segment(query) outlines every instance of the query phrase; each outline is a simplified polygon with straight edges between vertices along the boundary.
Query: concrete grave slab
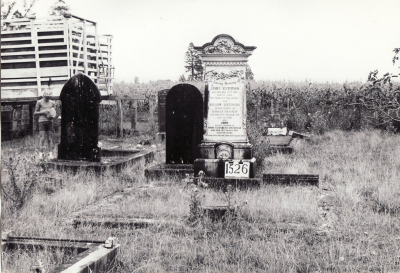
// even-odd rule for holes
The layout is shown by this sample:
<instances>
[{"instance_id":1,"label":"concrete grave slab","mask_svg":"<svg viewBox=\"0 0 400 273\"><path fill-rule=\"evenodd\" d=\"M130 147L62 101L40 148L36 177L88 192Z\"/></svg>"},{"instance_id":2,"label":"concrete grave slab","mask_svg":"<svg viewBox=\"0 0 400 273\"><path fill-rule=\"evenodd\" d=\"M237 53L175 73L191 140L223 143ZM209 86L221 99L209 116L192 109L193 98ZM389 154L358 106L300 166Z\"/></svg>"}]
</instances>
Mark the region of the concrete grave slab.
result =
<instances>
[{"instance_id":1,"label":"concrete grave slab","mask_svg":"<svg viewBox=\"0 0 400 273\"><path fill-rule=\"evenodd\" d=\"M145 176L149 182L149 180L159 179L163 177L164 176L172 177L176 177L182 179L186 177L186 173L192 176L194 175L194 169L193 164L170 164L162 163L146 169L145 170Z\"/></svg>"},{"instance_id":2,"label":"concrete grave slab","mask_svg":"<svg viewBox=\"0 0 400 273\"><path fill-rule=\"evenodd\" d=\"M137 187L127 188L120 192L115 193L87 206L84 208L74 212L69 218L65 219L66 223L71 225L75 228L79 228L83 226L110 228L126 228L135 229L146 228L153 225L158 225L179 226L183 224L180 221L183 215L175 216L177 218L159 219L150 212L145 209L144 210L139 205L135 207L140 207L139 209L133 210L129 206L139 200L146 200L151 203L157 199L150 199L154 196L159 196L163 194L165 187L150 183ZM189 213L189 205L186 212Z\"/></svg>"},{"instance_id":3,"label":"concrete grave slab","mask_svg":"<svg viewBox=\"0 0 400 273\"><path fill-rule=\"evenodd\" d=\"M292 136L290 135L282 136L278 135L270 135L265 138L267 142L271 146L269 146L271 153L275 153L279 152L285 154L289 154L293 152L293 147L289 146L292 140Z\"/></svg>"},{"instance_id":4,"label":"concrete grave slab","mask_svg":"<svg viewBox=\"0 0 400 273\"><path fill-rule=\"evenodd\" d=\"M103 151L105 156L102 156L100 162L94 162L71 160L66 160L54 159L47 162L40 163L45 169L55 169L61 171L70 171L74 173L81 171L92 171L97 174L110 170L119 171L123 168L135 163L143 159L145 160L145 163L149 163L153 161L154 157L154 150L150 148L148 149L143 149L139 150L135 149L130 150L108 149L102 149L101 154Z\"/></svg>"},{"instance_id":5,"label":"concrete grave slab","mask_svg":"<svg viewBox=\"0 0 400 273\"><path fill-rule=\"evenodd\" d=\"M4 237L2 235L1 251L4 252L13 251L16 249L21 249L29 252L47 249L54 251L60 250L67 255L72 257L59 266L48 272L50 273L58 273L62 272L67 273L96 272L106 272L113 267L120 246L115 239L111 238L103 241L95 240L54 239L52 238L30 237L13 236L9 234ZM44 265L33 265L32 269L36 272L44 272Z\"/></svg>"},{"instance_id":6,"label":"concrete grave slab","mask_svg":"<svg viewBox=\"0 0 400 273\"><path fill-rule=\"evenodd\" d=\"M194 181L195 184L199 184L200 181L206 184L207 184L207 188L217 190L221 190L225 192L227 191L228 185L230 185L235 189L245 190L246 189L259 189L261 184L260 179L256 178L242 178L238 179L232 178L226 178L208 177L198 178L196 177Z\"/></svg>"},{"instance_id":7,"label":"concrete grave slab","mask_svg":"<svg viewBox=\"0 0 400 273\"><path fill-rule=\"evenodd\" d=\"M263 183L265 184L286 185L308 185L319 186L319 175L305 174L263 174Z\"/></svg>"}]
</instances>

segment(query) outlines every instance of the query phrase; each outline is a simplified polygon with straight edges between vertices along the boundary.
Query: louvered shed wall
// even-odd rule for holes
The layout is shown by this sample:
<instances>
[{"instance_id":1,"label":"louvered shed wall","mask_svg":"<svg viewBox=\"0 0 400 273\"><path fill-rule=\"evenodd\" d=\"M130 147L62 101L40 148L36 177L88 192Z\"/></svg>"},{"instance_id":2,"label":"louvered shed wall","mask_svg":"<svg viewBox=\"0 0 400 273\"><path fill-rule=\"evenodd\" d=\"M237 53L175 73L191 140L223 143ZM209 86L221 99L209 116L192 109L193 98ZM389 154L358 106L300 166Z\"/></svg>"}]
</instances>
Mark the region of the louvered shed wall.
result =
<instances>
[{"instance_id":1,"label":"louvered shed wall","mask_svg":"<svg viewBox=\"0 0 400 273\"><path fill-rule=\"evenodd\" d=\"M112 83L114 68L112 64L112 35L97 35L97 23L72 15L64 17L30 18L3 20L3 29L1 35L1 97L2 101L10 99L36 99L41 96L45 90L52 90L53 96L58 96L64 84L70 77L79 72L85 73L97 84L103 96L112 95Z\"/></svg>"}]
</instances>

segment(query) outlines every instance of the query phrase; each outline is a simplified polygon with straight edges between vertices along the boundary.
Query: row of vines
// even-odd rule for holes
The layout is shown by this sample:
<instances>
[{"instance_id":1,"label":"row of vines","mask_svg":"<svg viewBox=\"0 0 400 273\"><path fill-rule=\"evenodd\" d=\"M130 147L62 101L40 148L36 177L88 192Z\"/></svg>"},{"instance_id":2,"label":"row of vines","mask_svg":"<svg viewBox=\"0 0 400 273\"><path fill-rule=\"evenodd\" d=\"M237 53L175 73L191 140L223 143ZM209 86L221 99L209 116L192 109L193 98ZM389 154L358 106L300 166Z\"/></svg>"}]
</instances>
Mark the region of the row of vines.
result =
<instances>
[{"instance_id":1,"label":"row of vines","mask_svg":"<svg viewBox=\"0 0 400 273\"><path fill-rule=\"evenodd\" d=\"M297 84L277 82L251 82L248 87L247 96L247 108L250 116L255 113L256 108L264 114L265 120L271 112L271 105L276 109L272 109L276 113L280 113L289 129L301 132L310 131L314 133L322 133L328 130L340 129L341 130L358 130L371 127L399 131L400 127L399 111L400 107L399 101L400 97L400 86L395 84L350 83L340 84L329 83L323 84L319 84L303 83ZM262 121L262 116L258 118L258 122Z\"/></svg>"},{"instance_id":2,"label":"row of vines","mask_svg":"<svg viewBox=\"0 0 400 273\"><path fill-rule=\"evenodd\" d=\"M261 134L268 126L268 121L272 114L278 114L283 123L290 130L320 134L329 130L358 130L366 128L375 128L400 132L400 119L399 115L400 103L400 85L395 83L376 82L339 84L333 83L317 84L306 82L299 83L270 81L250 81L247 85L247 110L249 123L254 125ZM179 83L168 80L139 84L116 82L114 86L115 95L122 97L137 94L143 94L146 99L134 101L127 99L122 101L123 116L124 122L129 122L135 112L137 122L149 122L153 124L149 130L156 131L158 119L157 95L159 91L170 88ZM101 104L100 109L100 133L109 135L116 133L118 111L116 104ZM15 115L19 113L21 106L2 106L2 111L13 110ZM205 82L198 81L186 83L194 85L204 94ZM61 114L59 100L57 106L57 113ZM21 123L25 124L29 121L22 119Z\"/></svg>"},{"instance_id":3,"label":"row of vines","mask_svg":"<svg viewBox=\"0 0 400 273\"><path fill-rule=\"evenodd\" d=\"M291 130L302 132L322 133L329 130L359 130L365 128L376 128L395 131L400 131L399 105L400 97L400 84L376 83L368 82L363 84L355 82L342 84L330 83L321 83L315 84L307 82L296 83L288 82L254 81L250 81L247 86L247 109L249 121L257 124L257 127L262 129L266 126L271 113L279 114L285 125ZM138 101L138 116L142 113L157 113L157 95L160 90L168 89L179 83L170 81L158 81L145 84L129 84L122 82L116 84L115 88L118 95L141 94L145 95L146 100ZM124 118L128 119L133 108L132 101L125 101L123 105L124 111ZM186 82L195 85L203 94L205 82ZM116 117L116 108L112 107L113 113ZM153 116L157 123L157 115Z\"/></svg>"}]
</instances>

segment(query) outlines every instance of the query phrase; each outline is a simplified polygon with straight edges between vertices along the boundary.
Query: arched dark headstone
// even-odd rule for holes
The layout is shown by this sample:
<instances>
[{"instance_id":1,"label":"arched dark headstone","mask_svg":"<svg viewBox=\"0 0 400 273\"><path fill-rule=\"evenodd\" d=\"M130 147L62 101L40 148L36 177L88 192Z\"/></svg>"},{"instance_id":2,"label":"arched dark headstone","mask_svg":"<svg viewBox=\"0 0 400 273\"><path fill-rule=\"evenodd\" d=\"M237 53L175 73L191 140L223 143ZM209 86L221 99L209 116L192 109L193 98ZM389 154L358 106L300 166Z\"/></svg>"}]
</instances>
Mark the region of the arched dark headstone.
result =
<instances>
[{"instance_id":1,"label":"arched dark headstone","mask_svg":"<svg viewBox=\"0 0 400 273\"><path fill-rule=\"evenodd\" d=\"M166 163L169 164L173 163L182 164L193 164L195 159L200 156L197 147L201 142L203 138L203 99L201 93L195 86L188 84L178 84L169 90L166 100Z\"/></svg>"},{"instance_id":2,"label":"arched dark headstone","mask_svg":"<svg viewBox=\"0 0 400 273\"><path fill-rule=\"evenodd\" d=\"M90 78L83 74L77 74L69 79L61 91L60 97L62 109L61 132L61 141L58 147L58 159L81 160L96 162L100 162L100 149L98 146L98 131L99 109L99 104L101 100L101 94L97 87Z\"/></svg>"}]
</instances>

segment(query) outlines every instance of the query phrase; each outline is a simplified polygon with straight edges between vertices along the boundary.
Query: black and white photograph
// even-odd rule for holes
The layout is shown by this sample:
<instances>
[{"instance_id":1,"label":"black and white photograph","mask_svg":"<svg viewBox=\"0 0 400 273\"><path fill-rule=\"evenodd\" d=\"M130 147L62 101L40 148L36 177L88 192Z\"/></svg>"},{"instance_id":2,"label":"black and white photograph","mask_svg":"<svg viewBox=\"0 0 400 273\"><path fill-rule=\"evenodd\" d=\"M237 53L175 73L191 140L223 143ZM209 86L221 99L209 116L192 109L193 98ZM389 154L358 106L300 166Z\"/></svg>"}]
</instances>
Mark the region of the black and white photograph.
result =
<instances>
[{"instance_id":1,"label":"black and white photograph","mask_svg":"<svg viewBox=\"0 0 400 273\"><path fill-rule=\"evenodd\" d=\"M192 0L1 0L1 273L25 273L242 272L284 272L295 273L372 272L397 273L400 269L400 0L270 0L228 1Z\"/></svg>"}]
</instances>

